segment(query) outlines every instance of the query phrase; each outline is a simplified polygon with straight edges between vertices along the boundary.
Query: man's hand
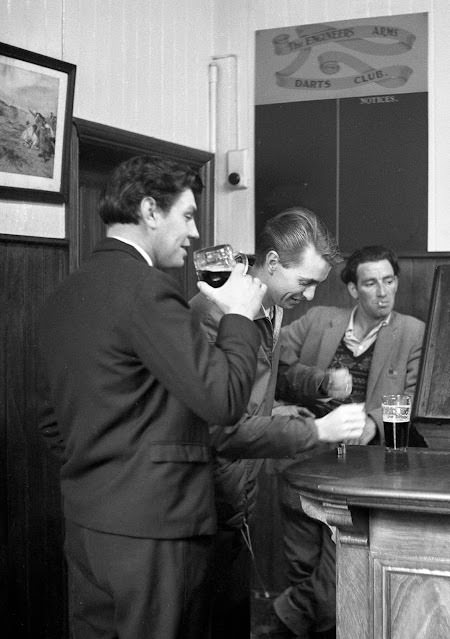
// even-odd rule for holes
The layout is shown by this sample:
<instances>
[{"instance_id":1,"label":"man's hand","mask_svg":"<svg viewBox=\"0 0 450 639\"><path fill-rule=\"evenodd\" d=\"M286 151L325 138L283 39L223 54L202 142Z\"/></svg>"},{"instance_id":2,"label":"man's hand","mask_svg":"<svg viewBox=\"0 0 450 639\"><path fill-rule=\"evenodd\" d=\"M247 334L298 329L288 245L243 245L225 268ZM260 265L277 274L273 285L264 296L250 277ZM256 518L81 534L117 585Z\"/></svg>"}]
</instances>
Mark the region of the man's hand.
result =
<instances>
[{"instance_id":1,"label":"man's hand","mask_svg":"<svg viewBox=\"0 0 450 639\"><path fill-rule=\"evenodd\" d=\"M360 438L354 440L350 440L345 443L352 445L367 445L373 438L376 435L377 429L376 423L374 421L371 417L367 415L365 421L363 432Z\"/></svg>"},{"instance_id":2,"label":"man's hand","mask_svg":"<svg viewBox=\"0 0 450 639\"><path fill-rule=\"evenodd\" d=\"M366 415L363 402L358 404L343 404L323 417L315 420L318 431L318 435L319 441L330 442L342 442L347 443L359 440L363 432L366 421Z\"/></svg>"},{"instance_id":3,"label":"man's hand","mask_svg":"<svg viewBox=\"0 0 450 639\"><path fill-rule=\"evenodd\" d=\"M341 368L332 368L327 370L328 384L327 382L326 392L329 397L342 400L346 398L351 394L352 388L352 377L347 367L343 367Z\"/></svg>"},{"instance_id":4,"label":"man's hand","mask_svg":"<svg viewBox=\"0 0 450 639\"><path fill-rule=\"evenodd\" d=\"M233 269L227 281L220 288L214 288L202 281L198 282L197 285L201 293L216 304L225 314L232 313L242 315L251 320L253 320L261 309L261 305L267 288L259 279L245 274L245 265L238 263Z\"/></svg>"},{"instance_id":5,"label":"man's hand","mask_svg":"<svg viewBox=\"0 0 450 639\"><path fill-rule=\"evenodd\" d=\"M356 443L362 445L367 445L375 436L377 432L377 426L374 420L370 416L366 416L365 424L363 432L360 438Z\"/></svg>"}]
</instances>

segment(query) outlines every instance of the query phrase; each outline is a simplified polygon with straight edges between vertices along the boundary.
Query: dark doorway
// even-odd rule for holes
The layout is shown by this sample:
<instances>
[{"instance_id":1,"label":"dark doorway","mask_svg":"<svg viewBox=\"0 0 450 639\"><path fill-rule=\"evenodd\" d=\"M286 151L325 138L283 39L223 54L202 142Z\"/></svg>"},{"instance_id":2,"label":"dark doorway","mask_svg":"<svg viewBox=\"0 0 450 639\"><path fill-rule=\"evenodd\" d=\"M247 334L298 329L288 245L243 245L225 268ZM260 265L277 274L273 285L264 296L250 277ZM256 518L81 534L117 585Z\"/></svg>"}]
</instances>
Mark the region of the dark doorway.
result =
<instances>
[{"instance_id":1,"label":"dark doorway","mask_svg":"<svg viewBox=\"0 0 450 639\"><path fill-rule=\"evenodd\" d=\"M157 155L175 160L190 167L199 172L204 185L204 190L197 202L198 210L197 224L200 234L199 244L206 246L213 243L213 194L214 156L207 152L171 143L115 128L75 118L72 148L72 164L76 169L72 186L68 225L70 229L71 270L75 269L91 252L96 243L105 235L105 228L97 213L97 206L102 195L105 183L112 170L121 162L133 156L146 154ZM169 272L181 285L188 299L196 293L196 278L193 266L191 250L184 269L174 269Z\"/></svg>"}]
</instances>

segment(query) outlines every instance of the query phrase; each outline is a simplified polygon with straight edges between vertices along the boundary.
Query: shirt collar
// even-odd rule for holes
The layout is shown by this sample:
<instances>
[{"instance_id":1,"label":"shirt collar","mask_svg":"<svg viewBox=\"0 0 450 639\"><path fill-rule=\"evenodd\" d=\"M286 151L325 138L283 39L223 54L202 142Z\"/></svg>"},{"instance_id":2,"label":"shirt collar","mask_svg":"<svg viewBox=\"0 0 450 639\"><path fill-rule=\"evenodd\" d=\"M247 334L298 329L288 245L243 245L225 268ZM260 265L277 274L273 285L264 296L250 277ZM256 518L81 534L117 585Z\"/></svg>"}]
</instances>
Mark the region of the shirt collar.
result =
<instances>
[{"instance_id":1,"label":"shirt collar","mask_svg":"<svg viewBox=\"0 0 450 639\"><path fill-rule=\"evenodd\" d=\"M348 335L353 335L354 327L354 320L356 312L358 308L357 304L352 310L347 327L345 334ZM384 326L388 325L391 319L392 311L387 317L383 319L372 329L366 337L370 335L375 334Z\"/></svg>"},{"instance_id":2,"label":"shirt collar","mask_svg":"<svg viewBox=\"0 0 450 639\"><path fill-rule=\"evenodd\" d=\"M283 316L283 309L275 304L267 308L261 306L260 310L258 314L254 319L256 320L265 318L269 320L272 326L273 336L273 344L275 345L278 340L281 328Z\"/></svg>"},{"instance_id":3,"label":"shirt collar","mask_svg":"<svg viewBox=\"0 0 450 639\"><path fill-rule=\"evenodd\" d=\"M272 320L274 314L275 306L271 306L266 308L261 304L260 309L258 313L255 317L255 319L261 319L265 317L270 320Z\"/></svg>"},{"instance_id":4,"label":"shirt collar","mask_svg":"<svg viewBox=\"0 0 450 639\"><path fill-rule=\"evenodd\" d=\"M149 255L144 250L144 249L134 242L130 240L117 235L111 235L107 237L109 237L118 240L131 246L137 250L145 260L148 264L149 266L153 266L152 260L151 259Z\"/></svg>"}]
</instances>

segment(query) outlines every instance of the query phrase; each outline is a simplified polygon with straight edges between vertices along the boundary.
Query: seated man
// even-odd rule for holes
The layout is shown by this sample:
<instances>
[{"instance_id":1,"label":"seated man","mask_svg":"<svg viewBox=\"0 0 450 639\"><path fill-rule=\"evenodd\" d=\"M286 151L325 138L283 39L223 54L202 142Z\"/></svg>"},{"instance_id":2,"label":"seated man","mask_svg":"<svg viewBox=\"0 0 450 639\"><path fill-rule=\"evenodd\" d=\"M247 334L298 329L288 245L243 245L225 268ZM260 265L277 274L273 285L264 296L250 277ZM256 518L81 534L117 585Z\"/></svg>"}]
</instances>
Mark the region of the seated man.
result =
<instances>
[{"instance_id":1,"label":"seated man","mask_svg":"<svg viewBox=\"0 0 450 639\"><path fill-rule=\"evenodd\" d=\"M381 246L369 246L356 251L350 256L340 275L356 305L352 308L314 307L301 317L282 329L277 396L282 401L307 407L317 415L322 415L342 402L365 402L366 422L362 437L354 444L384 443L381 403L382 395L393 393L414 394L425 324L416 318L393 311L398 284L399 264L393 252ZM283 477L283 468L279 465L279 494L283 525L284 551L287 562L290 587L275 600L274 607L277 617L282 623L278 637L335 637L335 548L328 526L317 519L309 516L299 507L298 494ZM411 428L409 445L426 446L425 442L415 430ZM322 445L300 455L305 458L324 450ZM337 376L336 371L342 373L347 368L352 377ZM330 399L339 395L341 399Z\"/></svg>"}]
</instances>

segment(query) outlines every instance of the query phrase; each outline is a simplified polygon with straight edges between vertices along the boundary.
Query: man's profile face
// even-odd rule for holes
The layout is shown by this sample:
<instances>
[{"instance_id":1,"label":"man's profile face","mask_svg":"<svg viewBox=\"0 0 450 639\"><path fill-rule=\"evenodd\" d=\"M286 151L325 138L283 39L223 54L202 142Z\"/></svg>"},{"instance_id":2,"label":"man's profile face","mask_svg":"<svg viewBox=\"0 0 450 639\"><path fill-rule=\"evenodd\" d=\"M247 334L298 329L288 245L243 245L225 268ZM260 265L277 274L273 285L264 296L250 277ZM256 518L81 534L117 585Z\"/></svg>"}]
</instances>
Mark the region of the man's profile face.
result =
<instances>
[{"instance_id":1,"label":"man's profile face","mask_svg":"<svg viewBox=\"0 0 450 639\"><path fill-rule=\"evenodd\" d=\"M304 249L299 263L285 267L278 261L278 262L267 282L268 290L270 296L273 303L278 305L285 309L291 309L301 301L306 300L311 301L314 296L317 285L326 279L331 268L329 263L316 250L313 246L309 246Z\"/></svg>"},{"instance_id":2,"label":"man's profile face","mask_svg":"<svg viewBox=\"0 0 450 639\"><path fill-rule=\"evenodd\" d=\"M185 189L174 202L170 209L166 212L158 210L158 228L153 247L152 246L155 266L162 268L174 268L183 266L191 239L198 239L199 236L194 216L197 209L193 192L189 189Z\"/></svg>"},{"instance_id":3,"label":"man's profile face","mask_svg":"<svg viewBox=\"0 0 450 639\"><path fill-rule=\"evenodd\" d=\"M385 259L378 261L361 263L357 269L357 284L351 283L348 284L349 291L353 298L358 300L359 309L370 320L381 320L387 317L393 309L398 285L398 279L394 274L393 268L389 260Z\"/></svg>"}]
</instances>

